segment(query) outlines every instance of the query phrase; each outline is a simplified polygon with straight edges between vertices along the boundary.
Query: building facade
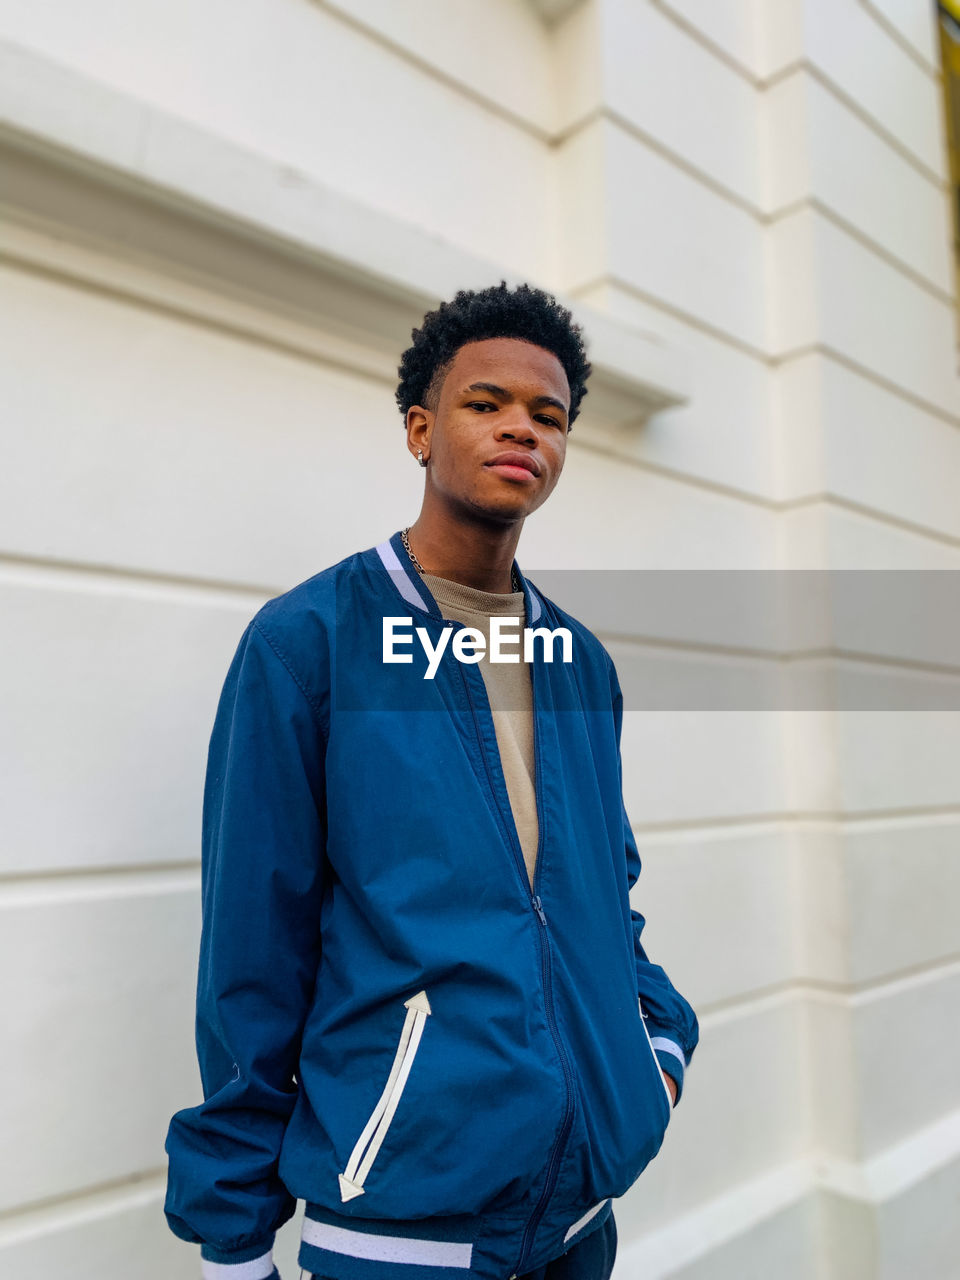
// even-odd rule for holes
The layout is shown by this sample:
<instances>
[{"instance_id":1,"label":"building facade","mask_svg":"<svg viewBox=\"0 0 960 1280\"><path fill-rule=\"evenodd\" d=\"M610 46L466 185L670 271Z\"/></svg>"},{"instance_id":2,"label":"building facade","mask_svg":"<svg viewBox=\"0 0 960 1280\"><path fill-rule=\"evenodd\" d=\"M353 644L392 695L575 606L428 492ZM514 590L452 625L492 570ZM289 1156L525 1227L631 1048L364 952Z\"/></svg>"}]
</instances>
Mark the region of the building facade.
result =
<instances>
[{"instance_id":1,"label":"building facade","mask_svg":"<svg viewBox=\"0 0 960 1280\"><path fill-rule=\"evenodd\" d=\"M5 418L0 486L3 754L0 966L10 976L0 1111L0 1272L34 1280L127 1277L135 1254L142 1280L195 1276L197 1252L170 1236L163 1219L166 1122L200 1093L192 1040L199 911L199 818L204 757L219 688L243 626L263 600L413 520L421 491L393 399L397 360L422 312L458 288L525 278L558 292L584 322L596 371L557 492L523 532L524 570L686 571L851 574L937 571L947 593L960 565L960 360L941 22L955 7L914 0L111 0L45 6L0 0ZM624 733L625 794L645 867L635 891L650 951L699 1010L702 1040L660 1156L617 1207L620 1279L948 1280L960 1251L960 923L960 712L915 695L927 679L958 689L957 632L854 644L835 601L819 649L790 656L797 671L828 658L853 676L891 670L914 682L903 706L814 702L629 710ZM682 638L603 633L619 665L684 659ZM735 639L716 647L732 678L757 656ZM296 1276L297 1219L277 1244L282 1275Z\"/></svg>"}]
</instances>

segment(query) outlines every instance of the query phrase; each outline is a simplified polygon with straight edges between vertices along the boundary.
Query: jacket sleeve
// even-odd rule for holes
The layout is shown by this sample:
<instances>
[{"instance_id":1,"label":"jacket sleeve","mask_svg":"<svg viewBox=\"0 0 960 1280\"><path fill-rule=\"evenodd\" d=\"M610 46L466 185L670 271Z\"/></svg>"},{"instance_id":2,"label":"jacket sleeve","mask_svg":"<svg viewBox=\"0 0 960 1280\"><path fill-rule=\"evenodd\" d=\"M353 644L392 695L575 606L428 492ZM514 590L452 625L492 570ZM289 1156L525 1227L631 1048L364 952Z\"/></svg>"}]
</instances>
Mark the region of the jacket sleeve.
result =
<instances>
[{"instance_id":1,"label":"jacket sleeve","mask_svg":"<svg viewBox=\"0 0 960 1280\"><path fill-rule=\"evenodd\" d=\"M664 969L650 960L640 939L646 919L638 910L631 908L637 971L638 1000L652 1046L662 1070L671 1076L678 1088L674 1106L679 1103L683 1088L684 1076L699 1038L698 1020L692 1007L673 985ZM622 760L620 753L623 711L623 697L612 659L610 663L620 776L623 837L626 857L628 887L632 889L641 873L641 859L622 797Z\"/></svg>"},{"instance_id":2,"label":"jacket sleeve","mask_svg":"<svg viewBox=\"0 0 960 1280\"><path fill-rule=\"evenodd\" d=\"M234 1265L238 1276L277 1280L271 1254L276 1230L292 1216L297 1204L278 1176L278 1152L297 1097L296 1072L303 1026L312 996L320 953L319 925L324 863L324 716L316 694L308 696L276 641L264 630L257 617L247 627L226 677L211 737L204 792L202 834L202 915L196 1007L196 1043L204 1102L173 1115L164 1146L170 1159L164 1211L171 1230L182 1239L200 1244L204 1276L228 1277Z\"/></svg>"}]
</instances>

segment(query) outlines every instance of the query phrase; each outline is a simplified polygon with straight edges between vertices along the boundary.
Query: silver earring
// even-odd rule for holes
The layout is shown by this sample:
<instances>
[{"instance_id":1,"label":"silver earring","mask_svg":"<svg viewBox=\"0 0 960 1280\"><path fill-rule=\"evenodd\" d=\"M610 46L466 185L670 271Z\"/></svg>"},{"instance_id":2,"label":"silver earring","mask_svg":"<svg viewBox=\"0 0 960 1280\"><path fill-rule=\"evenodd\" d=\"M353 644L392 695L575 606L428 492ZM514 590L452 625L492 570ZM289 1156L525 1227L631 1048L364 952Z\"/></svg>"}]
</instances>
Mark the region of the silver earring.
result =
<instances>
[{"instance_id":1,"label":"silver earring","mask_svg":"<svg viewBox=\"0 0 960 1280\"><path fill-rule=\"evenodd\" d=\"M420 466L425 468L427 465L427 461L423 457L423 453L422 449L418 449L417 459Z\"/></svg>"}]
</instances>

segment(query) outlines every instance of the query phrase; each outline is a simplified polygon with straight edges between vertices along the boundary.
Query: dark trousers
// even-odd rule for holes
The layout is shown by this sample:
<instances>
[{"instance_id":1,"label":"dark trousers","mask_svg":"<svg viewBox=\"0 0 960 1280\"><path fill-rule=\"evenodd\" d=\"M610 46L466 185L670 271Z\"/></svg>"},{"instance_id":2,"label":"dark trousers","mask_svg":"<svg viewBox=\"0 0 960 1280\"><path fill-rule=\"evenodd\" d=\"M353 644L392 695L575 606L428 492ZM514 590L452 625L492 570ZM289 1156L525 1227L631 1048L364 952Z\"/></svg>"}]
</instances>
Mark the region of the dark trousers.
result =
<instances>
[{"instance_id":1,"label":"dark trousers","mask_svg":"<svg viewBox=\"0 0 960 1280\"><path fill-rule=\"evenodd\" d=\"M517 1280L609 1280L614 1263L617 1247L617 1230L612 1210L603 1225L596 1229L566 1252L543 1266L519 1276ZM324 1280L321 1276L315 1274L311 1280Z\"/></svg>"},{"instance_id":2,"label":"dark trousers","mask_svg":"<svg viewBox=\"0 0 960 1280\"><path fill-rule=\"evenodd\" d=\"M603 1225L595 1230L563 1254L537 1269L523 1274L517 1280L609 1280L613 1267L617 1249L617 1230L612 1210Z\"/></svg>"}]
</instances>

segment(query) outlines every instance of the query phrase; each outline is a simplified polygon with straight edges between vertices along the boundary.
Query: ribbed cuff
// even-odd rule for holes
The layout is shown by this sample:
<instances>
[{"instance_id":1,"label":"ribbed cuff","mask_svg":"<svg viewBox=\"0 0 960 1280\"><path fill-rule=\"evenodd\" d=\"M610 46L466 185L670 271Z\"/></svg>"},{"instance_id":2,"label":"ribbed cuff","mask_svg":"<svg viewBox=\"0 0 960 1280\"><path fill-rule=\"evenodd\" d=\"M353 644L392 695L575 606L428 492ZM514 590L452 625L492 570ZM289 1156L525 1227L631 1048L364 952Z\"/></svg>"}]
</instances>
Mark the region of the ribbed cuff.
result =
<instances>
[{"instance_id":1,"label":"ribbed cuff","mask_svg":"<svg viewBox=\"0 0 960 1280\"><path fill-rule=\"evenodd\" d=\"M686 1062L681 1046L668 1035L659 1033L652 1024L649 1029L651 1036L651 1044L661 1069L673 1079L677 1087L677 1096L673 1103L674 1107L679 1103L682 1093Z\"/></svg>"},{"instance_id":2,"label":"ribbed cuff","mask_svg":"<svg viewBox=\"0 0 960 1280\"><path fill-rule=\"evenodd\" d=\"M205 1243L201 1245L202 1274L203 1280L279 1280L279 1275L273 1263L272 1255L275 1233L270 1234L241 1248L223 1249Z\"/></svg>"}]
</instances>

